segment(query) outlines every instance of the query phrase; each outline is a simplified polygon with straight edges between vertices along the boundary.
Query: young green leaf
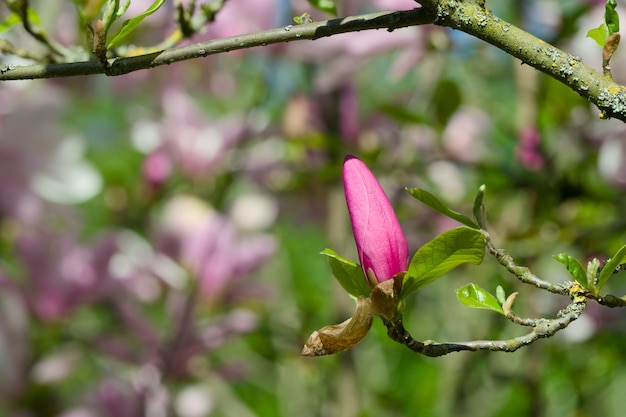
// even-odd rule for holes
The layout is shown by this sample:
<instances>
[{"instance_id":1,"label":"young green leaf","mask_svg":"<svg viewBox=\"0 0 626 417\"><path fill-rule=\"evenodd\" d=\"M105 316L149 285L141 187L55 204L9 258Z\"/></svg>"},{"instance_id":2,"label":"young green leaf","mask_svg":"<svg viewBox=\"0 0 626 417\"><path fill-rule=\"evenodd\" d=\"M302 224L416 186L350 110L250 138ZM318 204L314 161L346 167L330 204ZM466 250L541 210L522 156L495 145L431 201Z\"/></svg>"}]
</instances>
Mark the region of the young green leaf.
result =
<instances>
[{"instance_id":1,"label":"young green leaf","mask_svg":"<svg viewBox=\"0 0 626 417\"><path fill-rule=\"evenodd\" d=\"M494 296L482 288L475 284L471 283L461 288L456 291L457 297L461 303L469 307L484 309L488 309L499 313L504 314L503 310L500 304Z\"/></svg>"},{"instance_id":2,"label":"young green leaf","mask_svg":"<svg viewBox=\"0 0 626 417\"><path fill-rule=\"evenodd\" d=\"M364 276L360 265L350 260L339 256L336 252L331 249L326 248L321 254L326 255L333 274L344 289L350 294L356 297L370 297L371 289Z\"/></svg>"},{"instance_id":3,"label":"young green leaf","mask_svg":"<svg viewBox=\"0 0 626 417\"><path fill-rule=\"evenodd\" d=\"M22 19L19 13L13 12L7 17L4 21L0 22L0 32L4 31L16 24L22 24ZM33 9L29 7L27 10L27 18L30 23L36 25L40 25L40 18L38 14Z\"/></svg>"},{"instance_id":4,"label":"young green leaf","mask_svg":"<svg viewBox=\"0 0 626 417\"><path fill-rule=\"evenodd\" d=\"M335 1L329 0L308 0L308 3L319 10L323 11L330 14L337 17L337 13Z\"/></svg>"},{"instance_id":5,"label":"young green leaf","mask_svg":"<svg viewBox=\"0 0 626 417\"><path fill-rule=\"evenodd\" d=\"M107 0L106 6L103 11L102 22L104 29L104 33L107 34L109 29L111 25L116 19L117 11L119 7L119 0Z\"/></svg>"},{"instance_id":6,"label":"young green leaf","mask_svg":"<svg viewBox=\"0 0 626 417\"><path fill-rule=\"evenodd\" d=\"M130 5L130 0L121 0L121 1L117 10L115 18L118 19L126 12Z\"/></svg>"},{"instance_id":7,"label":"young green leaf","mask_svg":"<svg viewBox=\"0 0 626 417\"><path fill-rule=\"evenodd\" d=\"M496 297L497 301L501 304L504 304L506 301L506 295L505 291L502 286L498 285L496 289Z\"/></svg>"},{"instance_id":8,"label":"young green leaf","mask_svg":"<svg viewBox=\"0 0 626 417\"><path fill-rule=\"evenodd\" d=\"M608 36L608 31L606 26L603 22L598 28L592 29L587 32L587 37L592 39L602 48L604 47L606 40Z\"/></svg>"},{"instance_id":9,"label":"young green leaf","mask_svg":"<svg viewBox=\"0 0 626 417\"><path fill-rule=\"evenodd\" d=\"M587 278L587 274L584 268L580 262L576 259L572 257L565 253L561 253L561 254L553 256L554 259L560 263L566 266L568 271L577 282L583 286L583 288L589 289L589 284Z\"/></svg>"},{"instance_id":10,"label":"young green leaf","mask_svg":"<svg viewBox=\"0 0 626 417\"><path fill-rule=\"evenodd\" d=\"M166 0L155 0L153 4L145 11L137 16L125 21L122 26L119 33L108 43L107 48L108 49L118 45L125 38L132 32L133 32L140 23L147 17L155 12L164 4Z\"/></svg>"},{"instance_id":11,"label":"young green leaf","mask_svg":"<svg viewBox=\"0 0 626 417\"><path fill-rule=\"evenodd\" d=\"M617 4L616 0L608 0L605 5L605 13L604 17L606 26L608 30L608 37L614 33L619 32L619 16L616 10Z\"/></svg>"},{"instance_id":12,"label":"young green leaf","mask_svg":"<svg viewBox=\"0 0 626 417\"><path fill-rule=\"evenodd\" d=\"M480 264L483 260L485 249L484 235L479 231L472 228L461 226L444 232L418 250L413 257L403 283L402 294L403 298L434 281L460 265L466 263Z\"/></svg>"},{"instance_id":13,"label":"young green leaf","mask_svg":"<svg viewBox=\"0 0 626 417\"><path fill-rule=\"evenodd\" d=\"M0 23L0 32L2 32L8 29L14 25L20 23L21 23L21 19L19 15L16 13L11 13L5 20Z\"/></svg>"},{"instance_id":14,"label":"young green leaf","mask_svg":"<svg viewBox=\"0 0 626 417\"><path fill-rule=\"evenodd\" d=\"M626 245L620 248L617 252L603 267L600 273L598 278L598 282L596 287L597 291L596 296L602 288L613 274L618 266L626 262Z\"/></svg>"},{"instance_id":15,"label":"young green leaf","mask_svg":"<svg viewBox=\"0 0 626 417\"><path fill-rule=\"evenodd\" d=\"M587 276L587 282L588 284L586 288L589 288L594 294L598 294L599 290L597 288L597 278L599 277L600 265L600 261L596 258L592 258L587 264L586 274Z\"/></svg>"},{"instance_id":16,"label":"young green leaf","mask_svg":"<svg viewBox=\"0 0 626 417\"><path fill-rule=\"evenodd\" d=\"M479 229L479 226L466 216L459 213L449 208L433 195L424 190L418 188L406 189L412 196L438 212L459 222L471 228Z\"/></svg>"}]
</instances>

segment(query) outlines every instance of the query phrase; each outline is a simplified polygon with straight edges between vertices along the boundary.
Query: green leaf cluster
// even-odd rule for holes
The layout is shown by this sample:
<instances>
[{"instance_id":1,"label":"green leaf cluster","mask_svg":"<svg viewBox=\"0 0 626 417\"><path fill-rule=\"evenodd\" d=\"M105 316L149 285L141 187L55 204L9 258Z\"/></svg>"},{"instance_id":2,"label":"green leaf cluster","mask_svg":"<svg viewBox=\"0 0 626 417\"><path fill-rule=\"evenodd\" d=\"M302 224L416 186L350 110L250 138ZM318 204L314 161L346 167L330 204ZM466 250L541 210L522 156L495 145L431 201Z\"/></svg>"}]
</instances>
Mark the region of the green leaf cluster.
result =
<instances>
[{"instance_id":1,"label":"green leaf cluster","mask_svg":"<svg viewBox=\"0 0 626 417\"><path fill-rule=\"evenodd\" d=\"M616 10L617 4L616 0L607 0L605 7L604 22L598 27L588 31L587 36L595 41L600 47L604 47L605 44L608 37L615 33L619 32L619 16Z\"/></svg>"},{"instance_id":2,"label":"green leaf cluster","mask_svg":"<svg viewBox=\"0 0 626 417\"><path fill-rule=\"evenodd\" d=\"M481 185L474 201L472 212L474 219L468 217L451 209L433 195L424 190L415 188L407 190L411 195L436 211L466 226L450 230L442 234L421 248L412 259L402 290L403 297L432 282L463 263L481 264L485 250L485 238L481 230L485 223L485 212L483 203L485 191L485 186ZM457 297L467 307L489 309L503 314L501 305L504 301L504 291L498 286L498 295L501 301L485 290L475 284L471 283L457 290Z\"/></svg>"},{"instance_id":3,"label":"green leaf cluster","mask_svg":"<svg viewBox=\"0 0 626 417\"><path fill-rule=\"evenodd\" d=\"M117 46L128 36L129 36L144 19L158 10L165 2L165 0L155 0L150 7L140 14L124 22L119 32L114 36L112 40L107 43L107 49ZM120 5L120 0L109 0L108 4L103 21L106 33L111 23L121 17L125 12L130 4L130 0L123 0ZM110 15L110 21L108 22L104 19L108 19Z\"/></svg>"},{"instance_id":4,"label":"green leaf cluster","mask_svg":"<svg viewBox=\"0 0 626 417\"><path fill-rule=\"evenodd\" d=\"M600 261L595 258L588 262L586 270L580 261L565 253L554 256L554 259L565 266L572 277L584 288L597 296L608 281L613 275L621 269L621 265L626 264L626 245L623 245L605 264L601 266Z\"/></svg>"}]
</instances>

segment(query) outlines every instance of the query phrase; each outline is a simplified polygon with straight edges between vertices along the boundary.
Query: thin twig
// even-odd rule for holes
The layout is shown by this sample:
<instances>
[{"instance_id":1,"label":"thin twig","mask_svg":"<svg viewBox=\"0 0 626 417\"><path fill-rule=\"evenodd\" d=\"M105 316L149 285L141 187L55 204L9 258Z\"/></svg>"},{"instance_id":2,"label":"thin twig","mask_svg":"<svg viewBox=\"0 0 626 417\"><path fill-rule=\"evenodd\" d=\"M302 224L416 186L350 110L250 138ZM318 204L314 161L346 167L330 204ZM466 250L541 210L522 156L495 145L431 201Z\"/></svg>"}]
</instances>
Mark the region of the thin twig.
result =
<instances>
[{"instance_id":1,"label":"thin twig","mask_svg":"<svg viewBox=\"0 0 626 417\"><path fill-rule=\"evenodd\" d=\"M495 257L501 265L518 278L521 282L532 285L540 289L543 289L556 294L565 295L569 295L569 286L562 284L553 284L547 281L541 279L531 272L529 268L517 265L514 260L505 250L496 248L493 243L488 232L483 230L486 247L489 253Z\"/></svg>"},{"instance_id":2,"label":"thin twig","mask_svg":"<svg viewBox=\"0 0 626 417\"><path fill-rule=\"evenodd\" d=\"M11 70L0 74L0 80L15 80L66 77L81 75L106 74L112 76L117 76L140 70L231 51L299 40L313 40L342 33L374 29L385 29L391 31L399 28L432 23L435 18L423 9L415 9L410 11L382 12L298 25L288 25L284 27L243 35L228 37L131 57L111 59L109 69L105 70L97 61L88 61L42 65L16 66Z\"/></svg>"},{"instance_id":3,"label":"thin twig","mask_svg":"<svg viewBox=\"0 0 626 417\"><path fill-rule=\"evenodd\" d=\"M46 46L53 54L59 57L64 57L66 54L66 49L62 46L48 37L46 33L40 27L33 26L28 16L29 3L28 0L21 0L18 7L20 16L24 30L35 39Z\"/></svg>"},{"instance_id":4,"label":"thin twig","mask_svg":"<svg viewBox=\"0 0 626 417\"><path fill-rule=\"evenodd\" d=\"M607 294L603 296L597 296L588 292L583 295L588 298L595 300L599 304L611 308L626 307L626 300L622 297L614 296L616 295Z\"/></svg>"},{"instance_id":5,"label":"thin twig","mask_svg":"<svg viewBox=\"0 0 626 417\"><path fill-rule=\"evenodd\" d=\"M542 338L550 337L566 327L572 322L580 317L586 305L586 299L582 297L575 297L574 301L558 313L556 319L537 319L533 330L526 335L506 340L480 340L465 342L440 343L433 341L420 342L413 339L409 332L405 329L401 318L391 321L383 320L388 330L388 336L393 340L408 347L411 351L432 357L436 357L446 355L450 353L464 351L478 351L482 350L512 352L530 344Z\"/></svg>"}]
</instances>

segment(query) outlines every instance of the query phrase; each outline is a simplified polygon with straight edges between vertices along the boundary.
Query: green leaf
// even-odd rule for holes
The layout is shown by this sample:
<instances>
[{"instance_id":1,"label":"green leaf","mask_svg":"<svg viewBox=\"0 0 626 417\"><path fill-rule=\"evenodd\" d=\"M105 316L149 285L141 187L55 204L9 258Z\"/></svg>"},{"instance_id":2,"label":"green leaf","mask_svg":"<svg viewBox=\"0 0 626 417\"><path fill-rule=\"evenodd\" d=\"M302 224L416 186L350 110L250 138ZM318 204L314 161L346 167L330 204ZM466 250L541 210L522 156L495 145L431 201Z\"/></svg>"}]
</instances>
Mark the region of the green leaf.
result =
<instances>
[{"instance_id":1,"label":"green leaf","mask_svg":"<svg viewBox=\"0 0 626 417\"><path fill-rule=\"evenodd\" d=\"M154 2L147 10L135 17L125 21L122 26L119 33L107 44L107 50L117 45L133 31L134 31L139 24L148 16L155 12L164 4L166 0L155 0Z\"/></svg>"},{"instance_id":2,"label":"green leaf","mask_svg":"<svg viewBox=\"0 0 626 417\"><path fill-rule=\"evenodd\" d=\"M604 17L606 26L608 31L608 37L614 33L619 32L619 16L616 11L617 3L615 0L607 0L605 7L605 13Z\"/></svg>"},{"instance_id":3,"label":"green leaf","mask_svg":"<svg viewBox=\"0 0 626 417\"><path fill-rule=\"evenodd\" d=\"M606 40L608 36L608 30L605 24L603 23L597 28L589 30L586 36L594 40L600 47L604 47Z\"/></svg>"},{"instance_id":4,"label":"green leaf","mask_svg":"<svg viewBox=\"0 0 626 417\"><path fill-rule=\"evenodd\" d=\"M323 11L330 14L334 16L337 16L337 11L335 2L331 0L308 0L308 3L319 10Z\"/></svg>"},{"instance_id":5,"label":"green leaf","mask_svg":"<svg viewBox=\"0 0 626 417\"><path fill-rule=\"evenodd\" d=\"M119 6L119 0L107 0L107 4L105 8L103 13L102 22L104 29L104 33L107 34L109 30L111 25L117 18L117 13Z\"/></svg>"},{"instance_id":6,"label":"green leaf","mask_svg":"<svg viewBox=\"0 0 626 417\"><path fill-rule=\"evenodd\" d=\"M597 291L596 296L608 280L614 273L617 267L626 262L626 245L620 248L616 253L603 267L599 275L598 280L597 287Z\"/></svg>"},{"instance_id":7,"label":"green leaf","mask_svg":"<svg viewBox=\"0 0 626 417\"><path fill-rule=\"evenodd\" d=\"M590 289L597 295L599 291L596 285L596 280L598 276L599 278L600 263L597 258L593 258L588 262L586 271L588 287L585 287Z\"/></svg>"},{"instance_id":8,"label":"green leaf","mask_svg":"<svg viewBox=\"0 0 626 417\"><path fill-rule=\"evenodd\" d=\"M504 304L506 301L506 294L502 286L498 285L496 289L496 297L497 301L501 304Z\"/></svg>"},{"instance_id":9,"label":"green leaf","mask_svg":"<svg viewBox=\"0 0 626 417\"><path fill-rule=\"evenodd\" d=\"M122 0L118 8L116 13L115 18L118 19L126 12L130 5L130 0Z\"/></svg>"},{"instance_id":10,"label":"green leaf","mask_svg":"<svg viewBox=\"0 0 626 417\"><path fill-rule=\"evenodd\" d=\"M504 314L502 307L494 296L476 284L470 283L456 291L457 297L461 303L469 307L473 308L488 309L499 313Z\"/></svg>"},{"instance_id":11,"label":"green leaf","mask_svg":"<svg viewBox=\"0 0 626 417\"><path fill-rule=\"evenodd\" d=\"M350 260L339 256L336 252L331 249L326 248L321 254L326 255L333 274L344 289L350 294L356 297L370 297L371 289L364 276L360 265Z\"/></svg>"},{"instance_id":12,"label":"green leaf","mask_svg":"<svg viewBox=\"0 0 626 417\"><path fill-rule=\"evenodd\" d=\"M0 32L4 31L16 24L21 24L22 22L21 16L18 13L12 12L6 19L0 23ZM27 18L30 23L36 25L40 25L40 17L30 6L27 10Z\"/></svg>"},{"instance_id":13,"label":"green leaf","mask_svg":"<svg viewBox=\"0 0 626 417\"><path fill-rule=\"evenodd\" d=\"M485 249L484 236L480 231L472 228L462 226L445 232L420 248L413 256L403 283L402 294L403 298L434 281L460 265L466 263L480 264L483 260Z\"/></svg>"},{"instance_id":14,"label":"green leaf","mask_svg":"<svg viewBox=\"0 0 626 417\"><path fill-rule=\"evenodd\" d=\"M449 208L433 195L424 190L418 188L406 189L412 196L438 212L459 222L467 226L475 229L479 229L479 226L466 216L459 213Z\"/></svg>"},{"instance_id":15,"label":"green leaf","mask_svg":"<svg viewBox=\"0 0 626 417\"><path fill-rule=\"evenodd\" d=\"M565 266L574 279L585 288L589 290L589 284L588 280L587 273L581 263L576 259L565 253L561 253L561 254L553 256L554 259Z\"/></svg>"},{"instance_id":16,"label":"green leaf","mask_svg":"<svg viewBox=\"0 0 626 417\"><path fill-rule=\"evenodd\" d=\"M0 32L2 32L8 29L12 26L16 24L21 23L21 19L19 15L16 13L11 13L4 21L0 23Z\"/></svg>"}]
</instances>

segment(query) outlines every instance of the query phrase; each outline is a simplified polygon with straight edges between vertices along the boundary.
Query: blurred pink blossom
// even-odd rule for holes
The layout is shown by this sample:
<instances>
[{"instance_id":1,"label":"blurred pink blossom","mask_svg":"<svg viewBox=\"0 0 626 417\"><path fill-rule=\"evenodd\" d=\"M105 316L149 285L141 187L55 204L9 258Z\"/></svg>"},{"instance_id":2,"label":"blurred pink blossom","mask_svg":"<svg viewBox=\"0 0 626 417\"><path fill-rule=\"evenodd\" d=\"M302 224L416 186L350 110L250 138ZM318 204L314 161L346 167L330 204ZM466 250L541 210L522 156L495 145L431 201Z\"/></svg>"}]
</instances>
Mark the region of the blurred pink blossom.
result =
<instances>
[{"instance_id":1,"label":"blurred pink blossom","mask_svg":"<svg viewBox=\"0 0 626 417\"><path fill-rule=\"evenodd\" d=\"M287 45L287 55L292 58L308 62L324 62L325 70L318 74L316 82L317 88L326 91L350 78L374 55L388 53L397 49L400 54L392 57L393 62L387 74L381 74L381 78L388 77L394 79L404 76L422 57L426 49L426 39L424 30L419 27L410 27L396 30L390 33L377 30L358 32L352 32L315 40L310 47L303 47L301 42L292 43Z\"/></svg>"},{"instance_id":2,"label":"blurred pink blossom","mask_svg":"<svg viewBox=\"0 0 626 417\"><path fill-rule=\"evenodd\" d=\"M422 7L414 0L373 0L374 5L382 10L410 10L415 8Z\"/></svg>"},{"instance_id":3,"label":"blurred pink blossom","mask_svg":"<svg viewBox=\"0 0 626 417\"><path fill-rule=\"evenodd\" d=\"M207 34L201 38L213 39L243 34L268 29L277 26L275 19L277 12L277 2L281 0L228 0L218 13L215 22L210 23L207 28Z\"/></svg>"},{"instance_id":4,"label":"blurred pink blossom","mask_svg":"<svg viewBox=\"0 0 626 417\"><path fill-rule=\"evenodd\" d=\"M142 174L149 184L153 186L160 186L169 178L172 172L172 163L170 158L164 148L161 148L149 154L143 162L142 167Z\"/></svg>"},{"instance_id":5,"label":"blurred pink blossom","mask_svg":"<svg viewBox=\"0 0 626 417\"><path fill-rule=\"evenodd\" d=\"M27 232L17 238L16 250L25 270L25 277L12 284L35 315L45 321L55 321L63 318L73 310L81 305L104 297L110 293L114 285L108 273L108 263L115 251L113 240L108 237L103 238L90 247L78 245L73 237L66 235L58 235L48 232Z\"/></svg>"},{"instance_id":6,"label":"blurred pink blossom","mask_svg":"<svg viewBox=\"0 0 626 417\"><path fill-rule=\"evenodd\" d=\"M532 171L536 171L543 168L545 160L539 148L540 142L540 136L536 129L532 128L525 128L520 132L516 152L517 157L524 167Z\"/></svg>"},{"instance_id":7,"label":"blurred pink blossom","mask_svg":"<svg viewBox=\"0 0 626 417\"><path fill-rule=\"evenodd\" d=\"M64 134L58 122L67 101L66 94L50 85L46 84L38 88L8 86L0 91L0 214L14 218L20 222L34 224L41 220L45 204L32 190L31 183L35 175L45 167L54 154Z\"/></svg>"},{"instance_id":8,"label":"blurred pink blossom","mask_svg":"<svg viewBox=\"0 0 626 417\"><path fill-rule=\"evenodd\" d=\"M209 299L216 300L226 296L236 296L252 292L254 285L245 281L245 276L259 267L276 251L276 242L272 236L260 233L241 237L230 220L220 215L208 207L205 207L193 197L184 197L172 200L165 209L162 229L175 252L170 255L189 268L198 281L200 294Z\"/></svg>"},{"instance_id":9,"label":"blurred pink blossom","mask_svg":"<svg viewBox=\"0 0 626 417\"><path fill-rule=\"evenodd\" d=\"M485 112L476 108L469 107L462 108L453 114L449 120L443 134L443 143L446 150L453 158L466 163L477 163L483 159L485 152L485 148L486 136L490 128L491 122L490 118Z\"/></svg>"},{"instance_id":10,"label":"blurred pink blossom","mask_svg":"<svg viewBox=\"0 0 626 417\"><path fill-rule=\"evenodd\" d=\"M122 382L110 378L103 380L95 394L98 407L106 413L105 415L112 417L127 417L146 416L146 392L138 390Z\"/></svg>"},{"instance_id":11,"label":"blurred pink blossom","mask_svg":"<svg viewBox=\"0 0 626 417\"><path fill-rule=\"evenodd\" d=\"M162 97L163 117L158 128L158 139L159 144L152 152L144 163L144 175L148 182L157 182L165 180L169 175L172 162L185 174L193 178L204 176L208 173L219 171L227 162L228 152L238 145L245 135L248 126L242 116L232 115L215 120L202 112L189 94L178 88L167 88Z\"/></svg>"}]
</instances>

